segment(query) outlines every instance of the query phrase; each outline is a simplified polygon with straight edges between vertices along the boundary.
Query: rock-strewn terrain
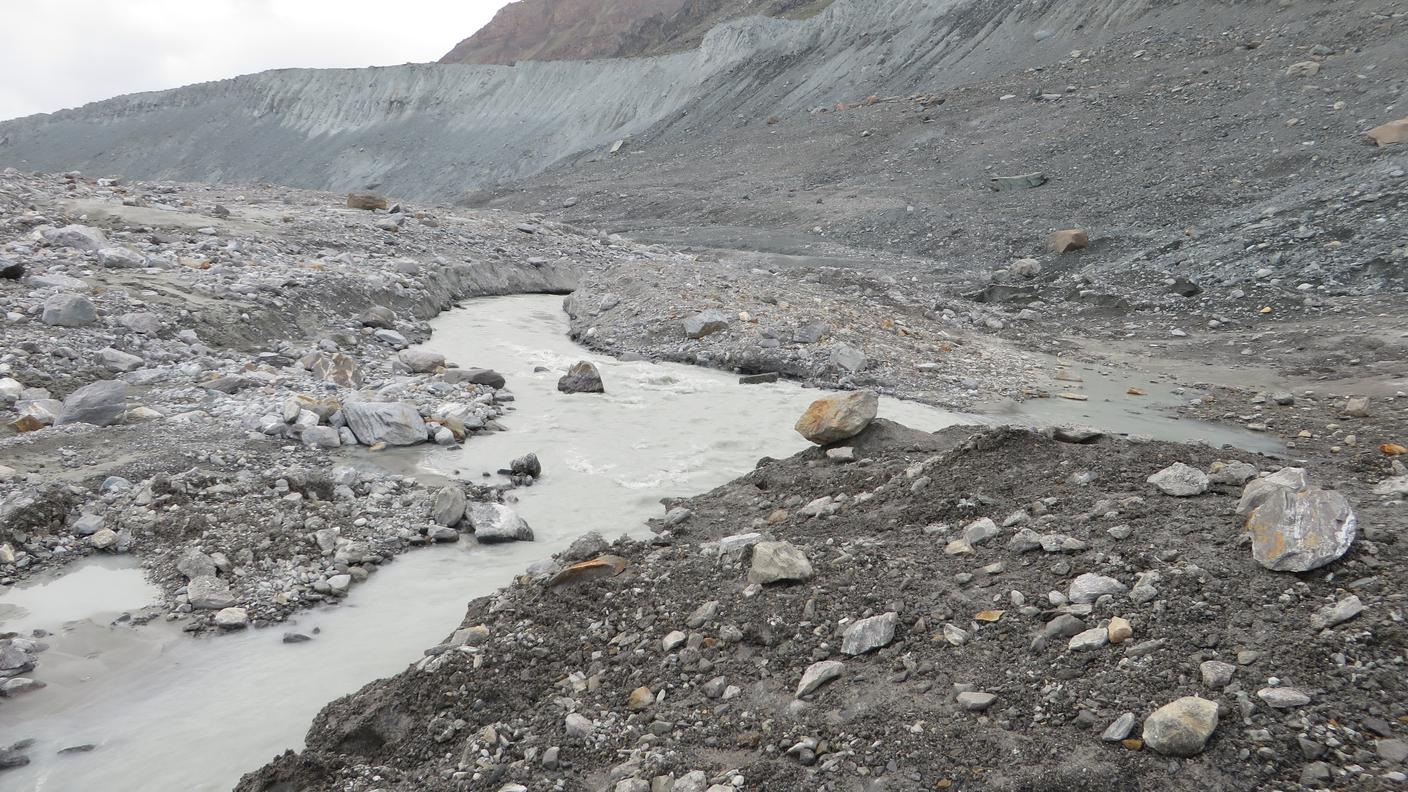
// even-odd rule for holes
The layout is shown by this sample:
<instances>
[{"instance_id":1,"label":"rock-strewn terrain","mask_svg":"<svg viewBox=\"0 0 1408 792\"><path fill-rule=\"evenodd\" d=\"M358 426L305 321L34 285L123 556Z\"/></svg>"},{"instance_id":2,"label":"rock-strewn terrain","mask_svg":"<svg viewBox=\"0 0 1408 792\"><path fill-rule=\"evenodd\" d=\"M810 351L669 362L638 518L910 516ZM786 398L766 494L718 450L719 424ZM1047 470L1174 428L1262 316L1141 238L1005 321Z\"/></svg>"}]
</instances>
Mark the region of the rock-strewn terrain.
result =
<instances>
[{"instance_id":1,"label":"rock-strewn terrain","mask_svg":"<svg viewBox=\"0 0 1408 792\"><path fill-rule=\"evenodd\" d=\"M1346 556L1308 574L1273 572L1256 562L1237 513L1245 482L1284 463L1226 450L1100 438L1097 433L953 429L927 436L882 421L853 439L784 460L763 459L752 473L699 498L670 503L653 542L582 540L549 568L533 569L503 593L471 604L462 628L405 672L328 706L308 734L308 748L245 778L240 790L601 790L630 791L920 789L1097 790L1395 788L1406 779L1402 496L1371 491L1394 467L1376 450L1307 466L1314 486L1333 486L1353 502L1360 533Z\"/></svg>"},{"instance_id":2,"label":"rock-strewn terrain","mask_svg":"<svg viewBox=\"0 0 1408 792\"><path fill-rule=\"evenodd\" d=\"M711 28L745 15L798 18L814 15L828 6L831 0L770 0L762 5L745 0L518 0L502 7L485 27L463 41L439 60L444 64L513 64L518 61L582 60L653 55L696 47Z\"/></svg>"}]
</instances>

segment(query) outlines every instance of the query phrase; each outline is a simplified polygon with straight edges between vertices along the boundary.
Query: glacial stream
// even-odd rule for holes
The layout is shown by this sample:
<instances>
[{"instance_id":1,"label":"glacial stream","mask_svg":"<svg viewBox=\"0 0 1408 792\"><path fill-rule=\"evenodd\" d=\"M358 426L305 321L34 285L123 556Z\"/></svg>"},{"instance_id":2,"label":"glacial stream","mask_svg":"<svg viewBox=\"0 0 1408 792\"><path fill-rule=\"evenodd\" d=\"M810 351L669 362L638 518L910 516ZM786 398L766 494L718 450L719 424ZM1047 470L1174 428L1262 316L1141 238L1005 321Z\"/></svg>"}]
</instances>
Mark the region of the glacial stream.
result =
<instances>
[{"instance_id":1,"label":"glacial stream","mask_svg":"<svg viewBox=\"0 0 1408 792\"><path fill-rule=\"evenodd\" d=\"M610 538L644 531L643 520L664 513L659 498L701 493L745 473L762 456L785 457L806 444L790 427L818 392L787 383L740 387L735 375L680 365L624 362L587 353L568 340L559 297L522 296L480 300L438 318L428 347L464 366L492 367L505 375L517 401L503 422L509 431L474 438L460 450L424 449L414 461L429 472L478 480L528 451L537 452L546 472L538 485L517 491L517 509L533 525L537 542L485 547L469 541L405 553L354 590L341 605L307 612L284 626L195 639L160 621L138 628L112 623L118 612L137 609L155 595L136 566L108 559L90 561L61 577L0 594L0 631L53 632L32 676L49 687L4 702L0 709L0 746L31 738L29 766L0 772L0 788L49 792L95 789L183 792L230 789L239 778L284 750L300 747L310 720L324 704L378 678L397 673L456 628L468 601L498 589L530 564L562 549L580 534L593 529ZM884 399L879 414L917 428L935 430L960 421L961 416L916 404ZM561 371L580 358L599 365L608 394L563 396L554 388ZM316 635L310 643L282 644L281 635L290 630Z\"/></svg>"}]
</instances>

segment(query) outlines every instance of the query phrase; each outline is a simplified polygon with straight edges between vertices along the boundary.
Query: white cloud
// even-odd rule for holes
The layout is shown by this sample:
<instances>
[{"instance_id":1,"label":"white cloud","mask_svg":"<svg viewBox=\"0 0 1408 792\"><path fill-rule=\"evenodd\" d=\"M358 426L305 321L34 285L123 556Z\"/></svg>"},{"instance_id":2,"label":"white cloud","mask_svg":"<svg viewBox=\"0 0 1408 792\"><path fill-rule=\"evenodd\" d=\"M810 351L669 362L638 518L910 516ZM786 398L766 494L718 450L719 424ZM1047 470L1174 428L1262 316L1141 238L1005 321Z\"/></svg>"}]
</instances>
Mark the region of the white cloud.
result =
<instances>
[{"instance_id":1,"label":"white cloud","mask_svg":"<svg viewBox=\"0 0 1408 792\"><path fill-rule=\"evenodd\" d=\"M24 11L7 13L0 37L0 119L56 110L126 93L170 88L274 68L295 67L353 67L434 61L487 22L505 0L141 0L18 0Z\"/></svg>"}]
</instances>

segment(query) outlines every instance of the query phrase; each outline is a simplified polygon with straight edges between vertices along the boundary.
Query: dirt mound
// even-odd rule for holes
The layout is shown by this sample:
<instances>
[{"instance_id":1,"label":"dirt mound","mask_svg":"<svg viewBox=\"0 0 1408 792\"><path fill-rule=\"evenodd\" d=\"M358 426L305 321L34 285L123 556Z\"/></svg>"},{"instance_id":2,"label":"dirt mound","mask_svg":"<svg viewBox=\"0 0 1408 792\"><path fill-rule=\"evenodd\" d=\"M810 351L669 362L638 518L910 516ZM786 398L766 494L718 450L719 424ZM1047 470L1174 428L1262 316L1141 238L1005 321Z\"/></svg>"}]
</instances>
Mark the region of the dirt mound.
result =
<instances>
[{"instance_id":1,"label":"dirt mound","mask_svg":"<svg viewBox=\"0 0 1408 792\"><path fill-rule=\"evenodd\" d=\"M1406 636L1393 618L1403 547L1381 536L1360 543L1326 575L1269 573L1254 562L1233 512L1241 487L1222 483L1198 498L1165 497L1144 479L1175 461L1205 469L1222 460L1278 468L1265 458L1169 444L1116 441L1070 444L1024 430L948 430L925 444L883 424L857 443L859 462L839 465L814 448L786 460L768 460L730 485L674 506L672 526L651 543L619 542L608 551L627 560L622 575L558 589L546 589L547 569L470 608L463 626L483 625L483 641L465 642L463 629L408 671L332 704L317 718L302 754L288 754L242 782L240 790L360 788L372 778L380 789L703 789L694 782L766 790L869 789L1131 790L1279 789L1348 763L1370 789L1393 765L1376 743L1397 735L1406 685L1395 669ZM1217 702L1221 720L1204 752L1190 760L1161 756L1140 743L1139 723L1157 707L1188 694ZM751 544L768 537L792 544L808 558L813 575L801 582L763 587L747 583ZM843 652L858 619L889 621L865 654ZM1357 479L1343 482L1366 524L1388 518ZM1326 626L1321 614L1353 593L1364 607L1356 619ZM799 680L833 663L840 676L799 697ZM1130 725L1101 735L1127 712Z\"/></svg>"}]
</instances>

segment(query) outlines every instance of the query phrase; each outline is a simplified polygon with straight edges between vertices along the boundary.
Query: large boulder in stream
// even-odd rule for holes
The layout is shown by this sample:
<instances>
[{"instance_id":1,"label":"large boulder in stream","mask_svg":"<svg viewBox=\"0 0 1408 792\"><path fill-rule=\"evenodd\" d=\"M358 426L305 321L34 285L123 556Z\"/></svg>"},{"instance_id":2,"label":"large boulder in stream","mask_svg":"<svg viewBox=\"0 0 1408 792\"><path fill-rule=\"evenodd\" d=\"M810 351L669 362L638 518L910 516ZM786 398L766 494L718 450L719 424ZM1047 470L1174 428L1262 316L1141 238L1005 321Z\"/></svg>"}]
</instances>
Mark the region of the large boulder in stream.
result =
<instances>
[{"instance_id":1,"label":"large boulder in stream","mask_svg":"<svg viewBox=\"0 0 1408 792\"><path fill-rule=\"evenodd\" d=\"M481 543L491 543L515 541L534 541L534 534L526 521L510 508L502 504L474 502L469 504L464 514L473 529L476 540Z\"/></svg>"},{"instance_id":2,"label":"large boulder in stream","mask_svg":"<svg viewBox=\"0 0 1408 792\"><path fill-rule=\"evenodd\" d=\"M413 445L425 442L427 438L426 425L415 407L407 403L352 402L343 406L343 414L348 426L361 444L370 446L379 443L398 446Z\"/></svg>"},{"instance_id":3,"label":"large boulder in stream","mask_svg":"<svg viewBox=\"0 0 1408 792\"><path fill-rule=\"evenodd\" d=\"M878 411L878 396L871 391L857 391L827 397L814 401L795 425L795 430L808 440L819 445L826 445L850 438L860 433L875 419Z\"/></svg>"},{"instance_id":4,"label":"large boulder in stream","mask_svg":"<svg viewBox=\"0 0 1408 792\"><path fill-rule=\"evenodd\" d=\"M557 386L558 390L565 393L604 393L605 389L599 371L590 361L581 361L571 366L566 375L559 379Z\"/></svg>"}]
</instances>

